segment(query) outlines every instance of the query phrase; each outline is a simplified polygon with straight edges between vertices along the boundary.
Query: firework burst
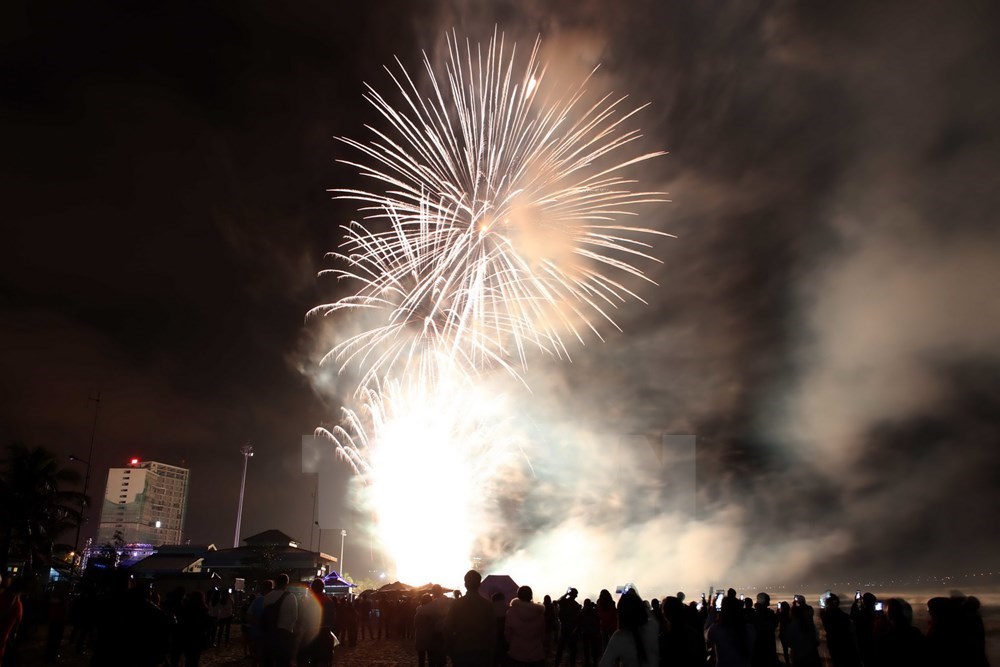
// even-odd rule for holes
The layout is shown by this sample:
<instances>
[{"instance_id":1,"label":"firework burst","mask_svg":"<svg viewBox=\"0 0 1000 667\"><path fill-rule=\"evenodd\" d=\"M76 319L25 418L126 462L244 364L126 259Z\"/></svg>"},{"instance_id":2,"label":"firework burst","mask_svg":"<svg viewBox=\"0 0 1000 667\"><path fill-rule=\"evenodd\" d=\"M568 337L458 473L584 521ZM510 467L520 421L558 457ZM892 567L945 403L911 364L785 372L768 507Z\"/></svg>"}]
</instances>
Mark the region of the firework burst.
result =
<instances>
[{"instance_id":1,"label":"firework burst","mask_svg":"<svg viewBox=\"0 0 1000 667\"><path fill-rule=\"evenodd\" d=\"M344 366L354 361L365 370L362 387L404 362L407 368L429 348L449 353L473 370L500 366L514 373L525 364L527 347L560 357L568 356L566 336L583 342L586 329L599 337L598 319L614 324L610 311L629 298L640 299L620 277L646 278L633 261L653 260L647 238L661 232L619 223L641 204L662 200L659 193L631 191L626 169L662 153L626 154L641 134L624 126L636 110L623 110L625 98L606 96L587 106L584 83L566 95L542 99L547 88L536 42L524 69L516 69L517 53L496 34L485 50L449 37L449 58L442 79L425 56L431 94L425 98L401 64L398 73L388 70L403 101L398 109L370 86L366 98L391 126L388 132L375 130L371 143L343 139L366 159L349 163L382 186L383 192L337 189L338 196L361 201L367 222L348 224L342 249L331 256L347 267L328 272L361 283L355 295L315 308L311 314L327 314L346 309L382 310L384 323L338 344L329 355Z\"/></svg>"}]
</instances>

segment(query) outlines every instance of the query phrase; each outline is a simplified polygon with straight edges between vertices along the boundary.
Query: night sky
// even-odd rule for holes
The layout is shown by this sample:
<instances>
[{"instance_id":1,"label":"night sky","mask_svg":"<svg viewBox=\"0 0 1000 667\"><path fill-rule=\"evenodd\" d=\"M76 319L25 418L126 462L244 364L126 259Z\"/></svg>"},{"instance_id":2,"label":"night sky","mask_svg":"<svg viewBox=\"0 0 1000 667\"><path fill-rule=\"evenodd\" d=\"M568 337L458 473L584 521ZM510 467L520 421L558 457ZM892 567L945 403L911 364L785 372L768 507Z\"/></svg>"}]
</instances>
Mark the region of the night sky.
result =
<instances>
[{"instance_id":1,"label":"night sky","mask_svg":"<svg viewBox=\"0 0 1000 667\"><path fill-rule=\"evenodd\" d=\"M316 276L356 208L327 190L358 185L354 170L335 161L356 157L335 137L369 138L363 124L380 120L362 99L364 83L391 89L384 66L396 56L416 75L422 50L437 60L447 31L486 41L496 26L527 46L540 34L547 54L586 69L602 64L591 85L651 105L637 116L645 147L670 152L642 169L643 186L668 192L671 203L643 209L642 224L677 235L656 245L663 264L643 267L658 282L615 316L624 332L608 331L569 363L539 362L532 372L554 420L600 414L575 428L620 433L695 433L699 439L699 512L737 537L723 544L751 560L773 560L775 540L793 552L799 567L834 577L846 572L942 573L980 567L1000 546L1000 524L988 519L1000 500L1000 192L1000 86L1000 11L991 3L754 3L600 2L392 2L92 3L73 7L9 2L0 13L0 194L3 222L0 302L0 439L48 447L63 456L88 454L96 395L100 394L91 494L102 496L106 468L136 456L192 468L187 534L194 543L231 544L245 441L253 443L242 534L278 527L310 547L315 477L301 473L300 436L335 418L342 398L313 389L319 331L304 321L307 309L336 297L336 286ZM367 542L347 539L347 569L370 558ZM324 551L340 551L333 531L324 534ZM352 537L362 517L344 514Z\"/></svg>"}]
</instances>

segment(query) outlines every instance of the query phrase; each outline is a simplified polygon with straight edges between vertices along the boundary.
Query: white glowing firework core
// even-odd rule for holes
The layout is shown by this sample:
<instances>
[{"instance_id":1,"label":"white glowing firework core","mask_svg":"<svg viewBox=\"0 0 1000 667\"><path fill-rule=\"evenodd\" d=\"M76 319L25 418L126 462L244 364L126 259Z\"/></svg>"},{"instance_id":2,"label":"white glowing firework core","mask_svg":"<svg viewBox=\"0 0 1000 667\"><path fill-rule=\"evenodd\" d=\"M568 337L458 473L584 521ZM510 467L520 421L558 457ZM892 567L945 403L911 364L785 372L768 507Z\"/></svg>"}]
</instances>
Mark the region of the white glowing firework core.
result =
<instances>
[{"instance_id":1,"label":"white glowing firework core","mask_svg":"<svg viewBox=\"0 0 1000 667\"><path fill-rule=\"evenodd\" d=\"M433 393L407 396L402 414L396 414L380 434L380 441L372 460L371 500L376 508L384 547L393 555L399 580L418 582L455 580L455 573L468 569L476 532L473 514L476 510L475 487L478 481L470 475L474 462L469 460L469 442L463 440L455 422L458 415L438 402ZM477 437L475 431L465 437Z\"/></svg>"},{"instance_id":2,"label":"white glowing firework core","mask_svg":"<svg viewBox=\"0 0 1000 667\"><path fill-rule=\"evenodd\" d=\"M470 566L477 539L492 521L493 484L520 463L519 434L504 397L469 382L467 374L439 370L433 383L390 383L367 392L361 412L345 411L345 425L325 434L337 443L337 452L354 465L365 484L365 497L376 516L381 546L390 556L399 580L419 583L453 581ZM369 433L376 434L376 440L366 439Z\"/></svg>"}]
</instances>

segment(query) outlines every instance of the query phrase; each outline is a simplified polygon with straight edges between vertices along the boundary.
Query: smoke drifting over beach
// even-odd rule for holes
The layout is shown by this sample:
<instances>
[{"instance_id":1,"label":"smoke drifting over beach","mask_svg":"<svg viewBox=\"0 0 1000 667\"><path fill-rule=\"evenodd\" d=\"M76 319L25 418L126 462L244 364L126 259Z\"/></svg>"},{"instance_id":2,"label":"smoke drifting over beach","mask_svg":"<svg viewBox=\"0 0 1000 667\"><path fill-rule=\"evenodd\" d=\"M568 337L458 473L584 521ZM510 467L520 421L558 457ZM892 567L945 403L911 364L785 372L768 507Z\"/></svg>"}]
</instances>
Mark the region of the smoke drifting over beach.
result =
<instances>
[{"instance_id":1,"label":"smoke drifting over beach","mask_svg":"<svg viewBox=\"0 0 1000 667\"><path fill-rule=\"evenodd\" d=\"M614 316L623 329L574 351L572 364L535 358L526 379L533 390L522 414L534 434L532 481L514 488L482 554L501 569L549 582L604 587L610 576L653 587L732 581L756 584L888 571L942 573L978 563L997 532L956 509L995 505L1000 384L996 371L1000 346L1000 246L995 221L1000 195L988 184L997 164L998 93L989 78L997 58L996 19L986 9L898 4L870 8L640 2L612 12L599 3L505 3L490 12L473 3L448 4L415 25L417 44L440 44L446 29L478 42L496 27L525 47L540 33L550 76L585 74L600 63L591 88L629 94L632 104L652 103L638 118L646 149L671 152L642 170L643 187L668 191L673 202L642 213L642 224L679 236L656 244L662 267L645 267L659 287L636 288L649 305L628 304ZM662 480L648 477L647 454L616 446L624 435L690 433L698 437L698 511L696 517L661 512Z\"/></svg>"}]
</instances>

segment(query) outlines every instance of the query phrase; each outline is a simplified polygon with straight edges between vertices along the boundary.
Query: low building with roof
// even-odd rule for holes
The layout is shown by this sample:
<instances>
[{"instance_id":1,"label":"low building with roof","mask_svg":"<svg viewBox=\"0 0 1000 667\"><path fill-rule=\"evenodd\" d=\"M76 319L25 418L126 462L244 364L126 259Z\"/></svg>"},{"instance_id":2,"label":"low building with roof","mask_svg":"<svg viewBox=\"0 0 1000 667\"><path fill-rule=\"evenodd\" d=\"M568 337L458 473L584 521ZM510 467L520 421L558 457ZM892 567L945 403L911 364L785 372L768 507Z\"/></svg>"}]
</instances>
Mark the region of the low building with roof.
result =
<instances>
[{"instance_id":1,"label":"low building with roof","mask_svg":"<svg viewBox=\"0 0 1000 667\"><path fill-rule=\"evenodd\" d=\"M217 550L206 554L201 566L205 570L219 574L223 581L241 579L254 582L271 578L280 573L288 574L291 581L308 581L317 576L322 576L331 571L338 559L331 555L299 548L298 541L278 530L272 529L242 539L246 546Z\"/></svg>"},{"instance_id":2,"label":"low building with roof","mask_svg":"<svg viewBox=\"0 0 1000 667\"><path fill-rule=\"evenodd\" d=\"M133 579L149 581L162 593L181 587L188 591L196 590L205 591L224 585L221 576L202 567L205 556L217 551L214 544L206 545L164 545L156 548L155 552L126 567Z\"/></svg>"}]
</instances>

